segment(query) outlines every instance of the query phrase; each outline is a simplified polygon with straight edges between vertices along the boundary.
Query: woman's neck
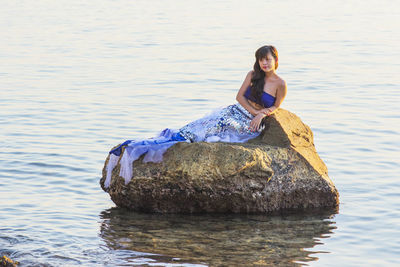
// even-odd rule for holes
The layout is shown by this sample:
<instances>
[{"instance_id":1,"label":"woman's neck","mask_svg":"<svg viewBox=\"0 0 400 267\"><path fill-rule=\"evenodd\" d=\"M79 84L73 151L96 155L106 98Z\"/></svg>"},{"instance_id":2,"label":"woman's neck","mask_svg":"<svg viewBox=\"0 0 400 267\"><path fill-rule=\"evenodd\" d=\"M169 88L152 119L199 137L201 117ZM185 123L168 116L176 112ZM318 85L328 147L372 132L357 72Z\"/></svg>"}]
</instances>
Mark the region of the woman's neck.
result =
<instances>
[{"instance_id":1,"label":"woman's neck","mask_svg":"<svg viewBox=\"0 0 400 267\"><path fill-rule=\"evenodd\" d=\"M275 70L270 70L272 71L265 72L265 78L268 79L273 77L274 75L275 77Z\"/></svg>"}]
</instances>

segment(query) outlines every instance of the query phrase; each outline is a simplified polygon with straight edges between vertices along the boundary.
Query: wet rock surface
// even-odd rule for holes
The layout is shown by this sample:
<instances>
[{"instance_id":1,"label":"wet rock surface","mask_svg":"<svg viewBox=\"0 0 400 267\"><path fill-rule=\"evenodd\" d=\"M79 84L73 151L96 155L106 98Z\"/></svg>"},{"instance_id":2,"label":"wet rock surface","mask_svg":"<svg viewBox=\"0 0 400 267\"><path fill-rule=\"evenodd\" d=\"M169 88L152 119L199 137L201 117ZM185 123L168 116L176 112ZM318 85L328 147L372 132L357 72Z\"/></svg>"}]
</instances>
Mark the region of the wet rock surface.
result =
<instances>
[{"instance_id":1,"label":"wet rock surface","mask_svg":"<svg viewBox=\"0 0 400 267\"><path fill-rule=\"evenodd\" d=\"M4 254L0 259L0 267L15 267L19 265L19 262L15 261L14 261L6 256Z\"/></svg>"},{"instance_id":2,"label":"wet rock surface","mask_svg":"<svg viewBox=\"0 0 400 267\"><path fill-rule=\"evenodd\" d=\"M119 163L113 170L111 183L109 188L104 187L106 172L105 167L100 182L103 189L110 194L112 201L118 206L137 211L165 213L262 213L290 209L296 209L330 207L338 207L339 195L337 190L328 176L327 168L316 152L313 141L313 135L311 129L306 125L294 114L281 108L276 113L265 120L265 129L260 136L244 144L234 143L179 143L173 146L164 154L164 160L160 163L143 163L141 158L134 162L133 177L129 183L125 185L124 179L118 175L120 167Z\"/></svg>"}]
</instances>

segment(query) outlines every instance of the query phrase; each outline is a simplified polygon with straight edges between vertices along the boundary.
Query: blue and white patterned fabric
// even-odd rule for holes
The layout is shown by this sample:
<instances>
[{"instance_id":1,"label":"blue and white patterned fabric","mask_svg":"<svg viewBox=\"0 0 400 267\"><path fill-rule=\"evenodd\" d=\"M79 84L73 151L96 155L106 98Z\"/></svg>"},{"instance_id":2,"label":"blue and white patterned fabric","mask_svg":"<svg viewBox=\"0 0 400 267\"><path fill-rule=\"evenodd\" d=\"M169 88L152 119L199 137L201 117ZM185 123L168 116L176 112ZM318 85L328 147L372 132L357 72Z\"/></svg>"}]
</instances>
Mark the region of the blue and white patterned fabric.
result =
<instances>
[{"instance_id":1,"label":"blue and white patterned fabric","mask_svg":"<svg viewBox=\"0 0 400 267\"><path fill-rule=\"evenodd\" d=\"M205 116L202 118L192 122L181 128L179 131L183 137L191 142L199 142L203 141L210 142L237 142L242 143L259 135L262 130L262 127L256 132L252 132L250 129L250 123L254 116L250 114L247 110L238 103L215 111L210 114Z\"/></svg>"},{"instance_id":2,"label":"blue and white patterned fabric","mask_svg":"<svg viewBox=\"0 0 400 267\"><path fill-rule=\"evenodd\" d=\"M161 162L163 155L168 148L179 142L232 142L243 143L258 136L264 128L260 127L255 133L250 130L250 123L254 116L238 103L215 111L210 114L188 124L178 130L165 129L156 137L140 141L130 140L126 141L116 148L110 151L110 158L106 169L107 173L105 184L106 189L110 186L112 170L118 163L121 153L123 154L120 160L121 167L119 175L124 178L126 185L131 180L133 171L133 162L144 154L143 162Z\"/></svg>"}]
</instances>

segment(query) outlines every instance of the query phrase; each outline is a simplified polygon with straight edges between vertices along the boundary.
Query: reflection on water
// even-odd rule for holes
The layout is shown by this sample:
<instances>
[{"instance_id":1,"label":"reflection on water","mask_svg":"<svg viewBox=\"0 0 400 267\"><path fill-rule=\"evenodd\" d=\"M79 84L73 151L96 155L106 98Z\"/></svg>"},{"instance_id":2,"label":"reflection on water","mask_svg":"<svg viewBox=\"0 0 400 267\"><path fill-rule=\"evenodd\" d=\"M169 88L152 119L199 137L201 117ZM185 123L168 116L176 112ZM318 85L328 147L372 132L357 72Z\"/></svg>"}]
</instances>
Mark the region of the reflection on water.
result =
<instances>
[{"instance_id":1,"label":"reflection on water","mask_svg":"<svg viewBox=\"0 0 400 267\"><path fill-rule=\"evenodd\" d=\"M333 219L335 211L328 211L309 214L290 214L270 216L260 215L163 215L135 213L119 208L114 208L103 211L100 215L102 221L100 235L110 250L127 250L158 254L162 254L164 258L155 258L156 260L166 262L188 262L213 266L228 265L239 265L243 266L251 264L272 266L292 264L299 265L318 259L318 254L306 250L319 244L323 244L322 239L330 237L336 228ZM317 253L324 253L322 250Z\"/></svg>"}]
</instances>

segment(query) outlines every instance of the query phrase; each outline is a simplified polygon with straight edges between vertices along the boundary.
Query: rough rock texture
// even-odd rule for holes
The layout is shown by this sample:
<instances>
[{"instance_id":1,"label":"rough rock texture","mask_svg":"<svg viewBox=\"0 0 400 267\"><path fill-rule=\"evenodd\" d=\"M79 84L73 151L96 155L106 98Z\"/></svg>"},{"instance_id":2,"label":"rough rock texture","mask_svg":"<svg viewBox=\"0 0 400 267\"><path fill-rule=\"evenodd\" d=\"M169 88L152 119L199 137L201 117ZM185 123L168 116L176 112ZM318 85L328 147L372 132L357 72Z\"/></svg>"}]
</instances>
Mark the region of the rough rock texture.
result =
<instances>
[{"instance_id":1,"label":"rough rock texture","mask_svg":"<svg viewBox=\"0 0 400 267\"><path fill-rule=\"evenodd\" d=\"M0 267L15 267L20 264L19 263L19 262L11 260L11 259L4 255L0 258Z\"/></svg>"},{"instance_id":2,"label":"rough rock texture","mask_svg":"<svg viewBox=\"0 0 400 267\"><path fill-rule=\"evenodd\" d=\"M164 155L164 160L160 163L143 163L141 158L134 162L133 178L126 186L123 178L119 176L119 165L113 170L110 188L104 188L106 172L105 167L100 182L103 189L110 194L111 198L116 205L138 211L166 213L232 212L237 213L263 213L288 209L330 207L337 207L339 202L339 193L328 176L327 168L316 152L313 142L313 135L309 127L303 123L295 114L280 108L276 113L265 120L266 128L260 136L244 144L232 143L179 143L170 148Z\"/></svg>"}]
</instances>

